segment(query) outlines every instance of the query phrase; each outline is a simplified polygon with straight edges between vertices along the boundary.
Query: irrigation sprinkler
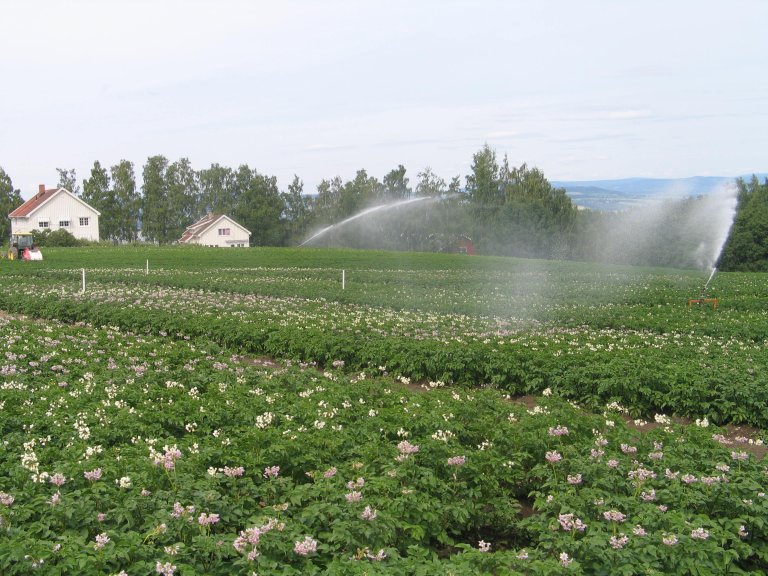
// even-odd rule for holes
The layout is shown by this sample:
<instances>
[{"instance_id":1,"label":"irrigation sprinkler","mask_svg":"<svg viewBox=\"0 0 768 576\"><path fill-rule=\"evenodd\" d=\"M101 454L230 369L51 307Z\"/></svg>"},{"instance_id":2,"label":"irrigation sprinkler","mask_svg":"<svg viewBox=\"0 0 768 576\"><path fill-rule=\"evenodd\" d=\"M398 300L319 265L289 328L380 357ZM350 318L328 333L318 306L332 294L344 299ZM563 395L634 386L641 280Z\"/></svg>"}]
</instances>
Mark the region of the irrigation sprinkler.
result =
<instances>
[{"instance_id":1,"label":"irrigation sprinkler","mask_svg":"<svg viewBox=\"0 0 768 576\"><path fill-rule=\"evenodd\" d=\"M705 284L703 289L699 298L688 299L688 308L695 304L700 305L711 305L714 310L718 307L718 299L711 297L707 297L707 291L711 283L714 278L717 271L717 267L713 267L710 276Z\"/></svg>"}]
</instances>

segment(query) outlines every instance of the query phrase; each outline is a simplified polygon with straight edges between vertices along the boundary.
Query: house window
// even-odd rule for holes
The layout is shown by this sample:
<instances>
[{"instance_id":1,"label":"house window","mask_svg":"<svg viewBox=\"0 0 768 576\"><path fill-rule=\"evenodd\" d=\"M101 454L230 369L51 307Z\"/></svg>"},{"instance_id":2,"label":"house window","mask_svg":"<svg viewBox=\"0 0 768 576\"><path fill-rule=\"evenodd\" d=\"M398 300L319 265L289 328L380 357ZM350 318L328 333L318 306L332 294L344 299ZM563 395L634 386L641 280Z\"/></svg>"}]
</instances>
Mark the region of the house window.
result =
<instances>
[{"instance_id":1,"label":"house window","mask_svg":"<svg viewBox=\"0 0 768 576\"><path fill-rule=\"evenodd\" d=\"M230 236L231 230L230 228L219 228L218 231L218 235L221 236Z\"/></svg>"},{"instance_id":2,"label":"house window","mask_svg":"<svg viewBox=\"0 0 768 576\"><path fill-rule=\"evenodd\" d=\"M41 229L45 229L49 228L49 221L39 221L38 226Z\"/></svg>"},{"instance_id":3,"label":"house window","mask_svg":"<svg viewBox=\"0 0 768 576\"><path fill-rule=\"evenodd\" d=\"M59 221L59 227L62 228L66 228L70 227L70 221L68 220L61 220L63 221Z\"/></svg>"},{"instance_id":4,"label":"house window","mask_svg":"<svg viewBox=\"0 0 768 576\"><path fill-rule=\"evenodd\" d=\"M80 217L79 220L79 225L82 226L88 226L89 224L89 217Z\"/></svg>"}]
</instances>

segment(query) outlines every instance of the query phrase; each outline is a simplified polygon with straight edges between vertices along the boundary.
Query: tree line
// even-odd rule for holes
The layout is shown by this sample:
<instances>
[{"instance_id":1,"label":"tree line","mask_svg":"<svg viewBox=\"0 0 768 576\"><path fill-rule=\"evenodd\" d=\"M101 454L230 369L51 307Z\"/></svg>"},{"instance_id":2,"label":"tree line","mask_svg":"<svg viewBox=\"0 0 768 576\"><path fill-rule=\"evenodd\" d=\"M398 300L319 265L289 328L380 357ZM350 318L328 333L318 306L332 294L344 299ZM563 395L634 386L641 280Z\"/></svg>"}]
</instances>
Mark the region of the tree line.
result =
<instances>
[{"instance_id":1,"label":"tree line","mask_svg":"<svg viewBox=\"0 0 768 576\"><path fill-rule=\"evenodd\" d=\"M163 244L176 242L187 227L208 213L227 214L251 231L251 246L286 246L299 244L317 230L331 226L374 206L388 206L373 215L327 231L311 245L434 251L459 251L471 243L477 253L534 258L576 259L677 267L703 267L707 262L716 216L705 198L690 198L619 213L579 210L563 189L553 187L540 170L523 164L516 167L486 144L474 154L470 172L463 180L457 175L446 181L428 167L417 173L413 186L404 165L397 165L380 180L362 169L346 182L338 176L320 181L314 194L307 194L298 175L281 191L275 177L263 174L245 164L235 168L215 164L197 171L185 157L172 162L162 155L149 156L138 179L133 163L125 159L108 168L95 161L88 177L79 182L75 170L58 168L59 186L68 189L101 212L100 235L103 241L120 242L144 241ZM768 183L739 181L738 216L720 262L723 269L765 269L768 264ZM0 210L7 214L24 201L8 175L0 166ZM4 238L8 238L10 223L5 217L0 226ZM400 202L411 199L427 199L419 202Z\"/></svg>"},{"instance_id":2,"label":"tree line","mask_svg":"<svg viewBox=\"0 0 768 576\"><path fill-rule=\"evenodd\" d=\"M737 209L730 235L725 245L718 265L723 270L755 271L768 272L768 177L761 184L757 177L753 176L748 182L740 178L737 182L738 190Z\"/></svg>"}]
</instances>

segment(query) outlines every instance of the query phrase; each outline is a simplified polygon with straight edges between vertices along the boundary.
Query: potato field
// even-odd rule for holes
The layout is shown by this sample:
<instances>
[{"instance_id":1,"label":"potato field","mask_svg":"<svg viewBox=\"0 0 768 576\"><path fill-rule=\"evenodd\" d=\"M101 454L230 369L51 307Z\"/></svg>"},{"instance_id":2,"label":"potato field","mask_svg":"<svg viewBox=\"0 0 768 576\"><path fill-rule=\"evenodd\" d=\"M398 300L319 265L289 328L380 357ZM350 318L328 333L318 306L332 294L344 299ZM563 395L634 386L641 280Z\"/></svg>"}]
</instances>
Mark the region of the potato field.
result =
<instances>
[{"instance_id":1,"label":"potato field","mask_svg":"<svg viewBox=\"0 0 768 576\"><path fill-rule=\"evenodd\" d=\"M48 249L43 262L0 262L0 574L211 575L762 574L768 570L768 464L764 462L768 409L768 274L717 273L708 293L718 304L694 304L710 272L455 255L308 249L208 249L123 246Z\"/></svg>"}]
</instances>

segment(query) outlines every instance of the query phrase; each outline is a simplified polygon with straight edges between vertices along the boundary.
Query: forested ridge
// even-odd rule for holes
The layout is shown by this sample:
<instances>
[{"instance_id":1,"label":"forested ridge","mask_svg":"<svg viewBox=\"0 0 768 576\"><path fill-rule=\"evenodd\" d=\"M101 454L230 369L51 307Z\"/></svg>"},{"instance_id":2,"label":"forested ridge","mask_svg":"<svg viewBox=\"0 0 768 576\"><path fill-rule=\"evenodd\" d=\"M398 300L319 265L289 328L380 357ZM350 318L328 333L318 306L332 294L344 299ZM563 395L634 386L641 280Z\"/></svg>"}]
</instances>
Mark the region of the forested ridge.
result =
<instances>
[{"instance_id":1,"label":"forested ridge","mask_svg":"<svg viewBox=\"0 0 768 576\"><path fill-rule=\"evenodd\" d=\"M719 207L703 197L687 198L614 213L579 209L562 188L554 187L539 169L523 164L515 168L486 144L474 155L469 175L446 180L427 167L417 173L413 184L402 164L378 179L362 169L346 183L339 176L322 180L313 193L304 190L304 182L297 176L281 191L276 179L244 164L234 168L217 164L196 171L186 157L172 162L162 154L149 157L138 175L134 163L124 160L108 168L95 160L88 177L79 182L75 170L59 169L59 186L68 189L101 212L100 231L101 241L118 242L146 241L165 245L177 241L187 227L208 213L228 214L252 232L251 246L290 246L300 244L315 232L374 206L389 205L372 216L329 230L311 244L402 250L445 251L464 250L469 242L477 253L535 258L593 260L642 265L700 268L715 265L714 230L723 217ZM738 202L736 218L719 262L723 270L768 270L768 182L751 181L737 180ZM0 210L7 214L24 201L9 176L0 166ZM42 244L64 244L77 242L64 231L44 232L38 235ZM10 221L3 217L0 229L5 240L10 236ZM398 202L419 197L429 199L397 208Z\"/></svg>"}]
</instances>

